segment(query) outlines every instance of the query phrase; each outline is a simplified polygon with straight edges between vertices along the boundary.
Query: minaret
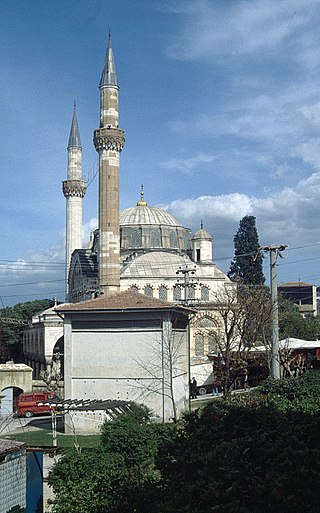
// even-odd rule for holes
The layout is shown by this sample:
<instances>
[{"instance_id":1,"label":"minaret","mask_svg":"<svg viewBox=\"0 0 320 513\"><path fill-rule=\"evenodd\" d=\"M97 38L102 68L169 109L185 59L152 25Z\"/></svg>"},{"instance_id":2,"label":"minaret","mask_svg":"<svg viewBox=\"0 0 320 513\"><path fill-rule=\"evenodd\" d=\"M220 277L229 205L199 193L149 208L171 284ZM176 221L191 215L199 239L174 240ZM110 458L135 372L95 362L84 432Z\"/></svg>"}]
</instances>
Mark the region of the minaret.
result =
<instances>
[{"instance_id":1,"label":"minaret","mask_svg":"<svg viewBox=\"0 0 320 513\"><path fill-rule=\"evenodd\" d=\"M99 85L100 93L100 128L94 131L94 144L99 156L99 258L98 262L99 270L99 284L100 294L108 295L120 291L120 240L119 217L119 170L120 154L124 145L124 131L118 128L118 82L109 31L108 43L103 71Z\"/></svg>"},{"instance_id":2,"label":"minaret","mask_svg":"<svg viewBox=\"0 0 320 513\"><path fill-rule=\"evenodd\" d=\"M68 153L68 167L67 180L62 182L63 193L66 198L66 299L68 299L69 286L68 285L68 278L71 256L74 250L82 248L82 201L86 191L86 182L82 180L82 150L76 112L76 106L74 102L74 109L68 145L67 149Z\"/></svg>"}]
</instances>

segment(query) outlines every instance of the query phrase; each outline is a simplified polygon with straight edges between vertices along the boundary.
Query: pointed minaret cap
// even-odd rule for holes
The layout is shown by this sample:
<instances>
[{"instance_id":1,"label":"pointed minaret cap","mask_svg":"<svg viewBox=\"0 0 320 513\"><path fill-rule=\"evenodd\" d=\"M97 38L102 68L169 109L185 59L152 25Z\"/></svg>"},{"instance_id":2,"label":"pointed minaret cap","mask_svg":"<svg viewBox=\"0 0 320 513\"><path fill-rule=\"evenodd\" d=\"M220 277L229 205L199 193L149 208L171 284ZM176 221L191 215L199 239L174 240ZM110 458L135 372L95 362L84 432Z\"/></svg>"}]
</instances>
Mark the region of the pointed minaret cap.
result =
<instances>
[{"instance_id":1,"label":"pointed minaret cap","mask_svg":"<svg viewBox=\"0 0 320 513\"><path fill-rule=\"evenodd\" d=\"M116 72L115 63L113 52L111 44L111 35L109 29L108 43L105 60L104 67L99 85L99 88L106 87L110 86L118 88L118 80Z\"/></svg>"},{"instance_id":2,"label":"pointed minaret cap","mask_svg":"<svg viewBox=\"0 0 320 513\"><path fill-rule=\"evenodd\" d=\"M144 198L144 194L143 183L141 186L141 196L139 202L138 200L137 206L147 206L147 203Z\"/></svg>"},{"instance_id":3,"label":"pointed minaret cap","mask_svg":"<svg viewBox=\"0 0 320 513\"><path fill-rule=\"evenodd\" d=\"M74 109L72 123L69 138L68 147L66 148L77 148L82 149L79 130L78 125L76 113L76 103L74 100Z\"/></svg>"}]
</instances>

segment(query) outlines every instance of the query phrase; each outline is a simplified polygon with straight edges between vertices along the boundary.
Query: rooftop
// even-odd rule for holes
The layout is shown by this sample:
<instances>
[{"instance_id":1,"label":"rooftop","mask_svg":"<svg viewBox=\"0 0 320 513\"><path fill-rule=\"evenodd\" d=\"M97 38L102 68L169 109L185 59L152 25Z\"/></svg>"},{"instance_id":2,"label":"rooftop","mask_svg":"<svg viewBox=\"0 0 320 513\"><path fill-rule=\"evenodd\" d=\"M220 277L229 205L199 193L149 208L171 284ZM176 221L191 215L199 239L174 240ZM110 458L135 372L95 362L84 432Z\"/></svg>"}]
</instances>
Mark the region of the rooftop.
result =
<instances>
[{"instance_id":1,"label":"rooftop","mask_svg":"<svg viewBox=\"0 0 320 513\"><path fill-rule=\"evenodd\" d=\"M316 285L314 285L309 283L298 281L300 282L292 282L282 283L278 285L279 288L283 288L298 287L306 287L304 286L311 287Z\"/></svg>"},{"instance_id":2,"label":"rooftop","mask_svg":"<svg viewBox=\"0 0 320 513\"><path fill-rule=\"evenodd\" d=\"M98 298L78 303L69 303L63 304L57 307L55 311L60 312L96 310L144 310L149 309L160 310L158 309L180 310L186 314L190 312L190 309L179 305L134 292L130 291L125 291L109 296L102 296Z\"/></svg>"}]
</instances>

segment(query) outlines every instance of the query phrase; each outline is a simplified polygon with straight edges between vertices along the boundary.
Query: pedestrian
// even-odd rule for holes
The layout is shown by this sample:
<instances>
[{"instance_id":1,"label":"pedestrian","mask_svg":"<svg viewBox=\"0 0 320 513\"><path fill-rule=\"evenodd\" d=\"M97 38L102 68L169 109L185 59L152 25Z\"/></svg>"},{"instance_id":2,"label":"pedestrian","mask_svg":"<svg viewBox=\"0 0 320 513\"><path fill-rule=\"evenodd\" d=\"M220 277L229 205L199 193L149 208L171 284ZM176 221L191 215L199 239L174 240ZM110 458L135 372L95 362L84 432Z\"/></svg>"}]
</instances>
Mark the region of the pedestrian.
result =
<instances>
[{"instance_id":1,"label":"pedestrian","mask_svg":"<svg viewBox=\"0 0 320 513\"><path fill-rule=\"evenodd\" d=\"M214 383L213 385L212 394L213 395L219 396L219 390L218 385Z\"/></svg>"},{"instance_id":2,"label":"pedestrian","mask_svg":"<svg viewBox=\"0 0 320 513\"><path fill-rule=\"evenodd\" d=\"M190 398L192 399L196 399L197 397L197 382L194 376L192 379L192 381L190 381Z\"/></svg>"}]
</instances>

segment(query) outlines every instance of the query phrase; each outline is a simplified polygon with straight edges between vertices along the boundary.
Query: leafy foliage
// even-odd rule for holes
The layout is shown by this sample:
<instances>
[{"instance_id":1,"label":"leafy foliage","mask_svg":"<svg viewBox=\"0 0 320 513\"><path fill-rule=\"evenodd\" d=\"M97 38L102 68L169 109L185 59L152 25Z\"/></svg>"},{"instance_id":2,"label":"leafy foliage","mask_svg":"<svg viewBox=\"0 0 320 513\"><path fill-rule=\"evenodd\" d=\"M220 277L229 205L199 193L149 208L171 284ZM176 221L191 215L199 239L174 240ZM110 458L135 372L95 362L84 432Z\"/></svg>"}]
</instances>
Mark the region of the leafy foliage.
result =
<instances>
[{"instance_id":1,"label":"leafy foliage","mask_svg":"<svg viewBox=\"0 0 320 513\"><path fill-rule=\"evenodd\" d=\"M296 306L290 301L285 299L280 296L279 301L279 325L280 339L291 337L307 340L316 340L320 334L320 319L317 317L310 317L304 318L299 312Z\"/></svg>"},{"instance_id":2,"label":"leafy foliage","mask_svg":"<svg viewBox=\"0 0 320 513\"><path fill-rule=\"evenodd\" d=\"M79 453L74 452L64 457L54 468L49 477L49 482L56 494L52 511L56 513L83 513L127 513L137 511L144 513L152 511L152 506L157 488L156 483L160 480L160 475L154 464L154 459L161 441L167 440L174 426L170 425L158 425L149 422L149 413L145 407L135 407L134 416L123 415L112 421L104 424L101 431L101 443L99 448Z\"/></svg>"},{"instance_id":3,"label":"leafy foliage","mask_svg":"<svg viewBox=\"0 0 320 513\"><path fill-rule=\"evenodd\" d=\"M234 236L234 240L235 254L234 259L231 263L228 275L230 278L245 284L254 285L262 285L265 281L262 268L262 257L259 251L259 240L256 225L256 218L253 216L245 216L240 221L238 230Z\"/></svg>"},{"instance_id":4,"label":"leafy foliage","mask_svg":"<svg viewBox=\"0 0 320 513\"><path fill-rule=\"evenodd\" d=\"M314 375L304 376L301 385L297 382L296 389L301 388L294 408L288 406L292 401L287 398L291 383L267 384L272 395L251 394L233 399L229 402L212 403L203 410L186 417L183 433L176 433L175 439L168 449L162 447L161 458L156 461L162 474L163 498L159 505L159 509L162 513L181 512L208 513L214 511L225 513L258 513L262 512L293 513L314 513L318 512L317 484L320 468L320 448L317 440L320 423L319 414L306 409L304 402L313 403L320 390L320 381L318 376ZM306 400L303 391L308 391ZM288 407L283 407L284 400Z\"/></svg>"},{"instance_id":5,"label":"leafy foliage","mask_svg":"<svg viewBox=\"0 0 320 513\"><path fill-rule=\"evenodd\" d=\"M129 418L125 416L103 425L100 450L72 454L62 459L54 468L49 480L57 496L53 505L53 513L148 513L211 513L215 511L222 513L315 513L319 512L318 499L318 487L320 471L320 449L318 438L320 423L320 373L312 371L298 378L276 382L270 380L250 393L234 396L228 400L212 401L210 405L185 416L181 422L169 425L158 425L150 423L144 414Z\"/></svg>"},{"instance_id":6,"label":"leafy foliage","mask_svg":"<svg viewBox=\"0 0 320 513\"><path fill-rule=\"evenodd\" d=\"M21 347L23 330L25 326L21 321L25 323L35 315L35 314L53 306L55 302L53 299L45 299L41 300L35 300L17 304L12 307L5 307L0 310L0 363L12 358L16 361L22 361Z\"/></svg>"}]
</instances>

